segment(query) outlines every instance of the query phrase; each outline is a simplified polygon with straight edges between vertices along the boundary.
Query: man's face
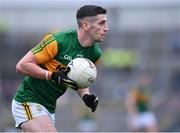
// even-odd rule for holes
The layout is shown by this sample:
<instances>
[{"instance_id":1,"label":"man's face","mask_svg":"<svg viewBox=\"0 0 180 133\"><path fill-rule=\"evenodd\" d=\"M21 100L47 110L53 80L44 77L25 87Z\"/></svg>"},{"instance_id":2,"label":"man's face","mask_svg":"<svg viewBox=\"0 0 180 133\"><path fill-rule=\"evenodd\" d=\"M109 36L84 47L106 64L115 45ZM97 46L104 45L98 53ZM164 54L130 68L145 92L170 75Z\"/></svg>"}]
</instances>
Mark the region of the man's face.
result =
<instances>
[{"instance_id":1,"label":"man's face","mask_svg":"<svg viewBox=\"0 0 180 133\"><path fill-rule=\"evenodd\" d=\"M91 39L95 42L101 42L103 41L106 34L108 32L108 28L106 15L102 14L100 14L98 15L93 17L89 17L88 20L88 26L87 33Z\"/></svg>"}]
</instances>

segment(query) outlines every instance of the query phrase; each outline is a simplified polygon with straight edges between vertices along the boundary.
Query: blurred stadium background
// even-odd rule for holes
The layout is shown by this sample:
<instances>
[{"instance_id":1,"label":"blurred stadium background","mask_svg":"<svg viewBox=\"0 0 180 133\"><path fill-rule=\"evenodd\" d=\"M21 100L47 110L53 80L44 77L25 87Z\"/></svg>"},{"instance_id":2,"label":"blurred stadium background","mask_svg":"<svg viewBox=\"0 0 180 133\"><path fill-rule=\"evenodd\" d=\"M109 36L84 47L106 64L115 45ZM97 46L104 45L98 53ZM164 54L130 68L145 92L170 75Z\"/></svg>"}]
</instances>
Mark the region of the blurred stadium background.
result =
<instances>
[{"instance_id":1,"label":"blurred stadium background","mask_svg":"<svg viewBox=\"0 0 180 133\"><path fill-rule=\"evenodd\" d=\"M152 103L152 108L157 118L160 131L164 131L168 132L175 131L180 131L180 104L179 100L180 94L180 64L179 60L180 56L180 0L85 0L33 0L0 0L0 108L0 131L19 131L14 128L14 122L11 115L11 99L23 77L15 73L15 66L18 61L26 52L37 44L41 40L44 33L49 32L63 30L77 27L75 17L76 9L85 4L98 4L108 9L108 16L109 32L105 40L101 45L103 52L102 65L98 66L98 75L97 80L92 87L92 91L99 96L100 102L97 112L93 114L86 108L81 100L73 90L68 90L66 94L59 99L56 117L56 126L59 131L65 131L69 132L78 131L96 131L109 132L120 131L124 132L128 130L126 123L126 110L124 104L124 99L130 89L136 84L138 79L143 72L148 73L152 80L151 85L153 94Z\"/></svg>"}]
</instances>

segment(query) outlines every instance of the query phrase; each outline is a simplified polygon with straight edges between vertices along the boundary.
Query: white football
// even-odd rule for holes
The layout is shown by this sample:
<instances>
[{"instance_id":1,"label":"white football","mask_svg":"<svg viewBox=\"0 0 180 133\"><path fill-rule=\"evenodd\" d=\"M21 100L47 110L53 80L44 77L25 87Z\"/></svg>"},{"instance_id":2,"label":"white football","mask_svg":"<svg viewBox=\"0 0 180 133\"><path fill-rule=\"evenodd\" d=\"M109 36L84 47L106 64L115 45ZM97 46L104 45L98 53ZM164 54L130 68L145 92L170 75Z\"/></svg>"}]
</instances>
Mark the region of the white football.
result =
<instances>
[{"instance_id":1,"label":"white football","mask_svg":"<svg viewBox=\"0 0 180 133\"><path fill-rule=\"evenodd\" d=\"M68 65L71 69L69 73L67 75L69 78L77 82L77 83L80 88L84 88L88 87L92 85L96 79L97 74L97 70L96 67L93 62L86 58L76 58L72 60Z\"/></svg>"}]
</instances>

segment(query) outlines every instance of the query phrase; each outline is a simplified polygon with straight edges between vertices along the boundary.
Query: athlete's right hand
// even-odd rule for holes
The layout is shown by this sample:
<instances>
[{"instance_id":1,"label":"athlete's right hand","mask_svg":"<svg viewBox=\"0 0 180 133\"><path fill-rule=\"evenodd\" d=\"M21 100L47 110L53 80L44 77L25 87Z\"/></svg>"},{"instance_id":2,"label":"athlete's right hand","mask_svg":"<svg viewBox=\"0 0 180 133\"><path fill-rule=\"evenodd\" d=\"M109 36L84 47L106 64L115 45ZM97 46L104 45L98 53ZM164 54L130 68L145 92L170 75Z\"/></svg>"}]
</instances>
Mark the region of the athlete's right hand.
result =
<instances>
[{"instance_id":1,"label":"athlete's right hand","mask_svg":"<svg viewBox=\"0 0 180 133\"><path fill-rule=\"evenodd\" d=\"M83 100L86 106L89 106L87 107L91 108L92 112L95 112L98 105L98 100L99 102L98 98L99 97L97 97L93 94L86 94L83 96Z\"/></svg>"},{"instance_id":2,"label":"athlete's right hand","mask_svg":"<svg viewBox=\"0 0 180 133\"><path fill-rule=\"evenodd\" d=\"M59 69L59 71L55 72L52 73L51 78L53 80L59 83L59 84L63 84L65 87L69 87L75 90L78 90L78 86L76 82L68 78L67 74L70 70L70 67L67 67Z\"/></svg>"}]
</instances>

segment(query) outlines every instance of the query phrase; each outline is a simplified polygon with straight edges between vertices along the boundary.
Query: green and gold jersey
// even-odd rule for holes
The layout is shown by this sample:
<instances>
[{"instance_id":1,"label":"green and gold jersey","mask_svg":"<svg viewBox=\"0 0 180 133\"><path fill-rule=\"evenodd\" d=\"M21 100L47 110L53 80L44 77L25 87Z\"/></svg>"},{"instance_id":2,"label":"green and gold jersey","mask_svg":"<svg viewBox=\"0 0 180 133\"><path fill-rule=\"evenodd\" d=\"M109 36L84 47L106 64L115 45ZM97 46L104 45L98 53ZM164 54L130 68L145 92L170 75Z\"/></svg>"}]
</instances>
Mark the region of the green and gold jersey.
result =
<instances>
[{"instance_id":1,"label":"green and gold jersey","mask_svg":"<svg viewBox=\"0 0 180 133\"><path fill-rule=\"evenodd\" d=\"M136 106L138 111L141 112L145 112L149 110L150 98L150 92L148 90L150 89L145 86L141 85L139 86L135 89L133 93L134 93L134 96L136 100Z\"/></svg>"},{"instance_id":2,"label":"green and gold jersey","mask_svg":"<svg viewBox=\"0 0 180 133\"><path fill-rule=\"evenodd\" d=\"M31 49L31 50L38 62L38 65L43 68L54 72L60 66L65 66L73 59L79 57L84 57L89 59L96 64L98 63L101 55L101 51L98 45L99 44L94 43L92 46L88 47L82 47L79 42L77 36L77 31L75 30L69 30L69 31L47 34L41 42L35 47ZM49 112L54 113L55 111L56 105L56 101L59 97L65 93L66 89L65 87L51 80L45 80L41 79L33 78L29 76L26 76L23 81L19 87L14 99L19 102L33 102L41 104L47 108Z\"/></svg>"}]
</instances>

